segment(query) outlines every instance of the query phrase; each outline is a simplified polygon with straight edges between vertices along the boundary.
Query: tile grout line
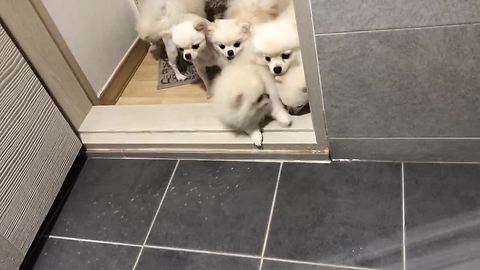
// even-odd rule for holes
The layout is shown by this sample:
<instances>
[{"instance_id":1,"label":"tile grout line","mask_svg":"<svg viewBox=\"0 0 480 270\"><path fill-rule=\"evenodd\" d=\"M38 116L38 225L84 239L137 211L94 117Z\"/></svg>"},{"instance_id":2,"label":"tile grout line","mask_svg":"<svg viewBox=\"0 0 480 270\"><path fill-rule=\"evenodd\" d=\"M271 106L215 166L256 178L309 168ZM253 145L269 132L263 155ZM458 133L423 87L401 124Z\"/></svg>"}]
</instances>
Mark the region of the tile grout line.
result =
<instances>
[{"instance_id":1,"label":"tile grout line","mask_svg":"<svg viewBox=\"0 0 480 270\"><path fill-rule=\"evenodd\" d=\"M270 213L268 222L265 235L264 242L260 259L259 270L262 270L264 258L268 241L270 230L272 220L276 201L277 194L279 186L281 176L283 167L283 162L280 163L278 174L277 177L276 185L273 197Z\"/></svg>"},{"instance_id":2,"label":"tile grout line","mask_svg":"<svg viewBox=\"0 0 480 270\"><path fill-rule=\"evenodd\" d=\"M202 254L212 255L233 257L253 259L261 259L261 256L252 255L213 251L181 248L164 246L146 245L144 247L155 249L193 253ZM330 264L320 263L305 261L301 261L288 259L284 259L272 257L264 257L265 260L272 261L283 262L297 264L319 266L323 266L335 268L342 268L354 270L378 270L380 269L349 266ZM44 237L49 238L62 240L101 244L134 247L141 248L143 245L108 241L107 241L79 238L50 235Z\"/></svg>"},{"instance_id":3,"label":"tile grout line","mask_svg":"<svg viewBox=\"0 0 480 270\"><path fill-rule=\"evenodd\" d=\"M266 257L265 259L269 261L282 262L294 264L308 265L313 266L321 266L333 268L340 268L341 270L345 269L352 270L379 270L381 269L373 268L357 267L353 266L349 266L332 264L321 263L302 261L276 258L272 257Z\"/></svg>"},{"instance_id":4,"label":"tile grout line","mask_svg":"<svg viewBox=\"0 0 480 270\"><path fill-rule=\"evenodd\" d=\"M405 164L403 161L401 164L402 190L402 252L403 270L406 270L406 221L405 200Z\"/></svg>"},{"instance_id":5,"label":"tile grout line","mask_svg":"<svg viewBox=\"0 0 480 270\"><path fill-rule=\"evenodd\" d=\"M146 236L139 252L132 270L135 270L139 262L142 253L150 234L158 215L162 206L166 196L167 196L169 189L174 177L180 162L180 160L177 160L176 164L173 170L170 178L160 202L152 221L148 230Z\"/></svg>"},{"instance_id":6,"label":"tile grout line","mask_svg":"<svg viewBox=\"0 0 480 270\"><path fill-rule=\"evenodd\" d=\"M342 35L362 33L371 33L380 32L395 31L416 30L431 29L448 28L468 26L474 26L480 24L479 20L474 22L454 23L440 24L436 25L416 26L412 26L383 28L363 30L355 30L335 32L315 33L315 37L325 36L332 35Z\"/></svg>"},{"instance_id":7,"label":"tile grout line","mask_svg":"<svg viewBox=\"0 0 480 270\"><path fill-rule=\"evenodd\" d=\"M58 236L52 235L48 235L47 238L63 240L73 241L89 243L103 244L112 245L122 246L135 247L140 247L143 245L126 243L109 241L97 240L87 239L70 237Z\"/></svg>"},{"instance_id":8,"label":"tile grout line","mask_svg":"<svg viewBox=\"0 0 480 270\"><path fill-rule=\"evenodd\" d=\"M256 259L260 259L260 256L244 254L236 253L222 252L214 251L202 250L194 249L182 248L163 246L149 245L145 245L145 247L155 249L164 250L175 251L191 253L204 254L221 256L225 256L243 258Z\"/></svg>"}]
</instances>

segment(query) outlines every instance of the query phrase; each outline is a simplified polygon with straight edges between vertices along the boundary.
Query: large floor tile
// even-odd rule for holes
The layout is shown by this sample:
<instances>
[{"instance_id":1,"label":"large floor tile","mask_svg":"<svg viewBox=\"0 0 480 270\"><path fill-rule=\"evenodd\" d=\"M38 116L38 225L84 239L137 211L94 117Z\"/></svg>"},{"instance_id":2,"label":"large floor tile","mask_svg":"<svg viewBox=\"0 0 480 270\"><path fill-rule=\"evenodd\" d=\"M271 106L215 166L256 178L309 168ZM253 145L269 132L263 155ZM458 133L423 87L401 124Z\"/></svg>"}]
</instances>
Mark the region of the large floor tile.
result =
<instances>
[{"instance_id":1,"label":"large floor tile","mask_svg":"<svg viewBox=\"0 0 480 270\"><path fill-rule=\"evenodd\" d=\"M265 260L263 264L263 266L261 270L348 270L347 268L337 267L318 266L305 264L291 263Z\"/></svg>"},{"instance_id":2,"label":"large floor tile","mask_svg":"<svg viewBox=\"0 0 480 270\"><path fill-rule=\"evenodd\" d=\"M436 161L471 162L480 160L480 140L474 138L468 139L447 138L443 139L434 138L430 139L420 138L413 138L409 139L403 138L389 138L385 139L371 138L361 138L359 139L354 138L350 139L329 139L331 157L335 159L384 160L409 161Z\"/></svg>"},{"instance_id":3,"label":"large floor tile","mask_svg":"<svg viewBox=\"0 0 480 270\"><path fill-rule=\"evenodd\" d=\"M258 270L259 260L254 259L233 257L217 255L191 253L172 251L153 249L147 249L149 248L143 250L140 260L137 266L136 270L217 270Z\"/></svg>"},{"instance_id":4,"label":"large floor tile","mask_svg":"<svg viewBox=\"0 0 480 270\"><path fill-rule=\"evenodd\" d=\"M175 161L149 160L123 160L89 159L86 164L61 212L51 233L53 235L100 240L131 243L143 243L150 225L175 166Z\"/></svg>"},{"instance_id":5,"label":"large floor tile","mask_svg":"<svg viewBox=\"0 0 480 270\"><path fill-rule=\"evenodd\" d=\"M266 252L267 257L352 266L375 267L386 269L400 269L402 265L402 204L401 165L392 163L335 163L329 164L285 164L282 174Z\"/></svg>"},{"instance_id":6,"label":"large floor tile","mask_svg":"<svg viewBox=\"0 0 480 270\"><path fill-rule=\"evenodd\" d=\"M257 255L261 252L270 211L279 168L279 164L269 163L210 162L194 161L181 161L147 243L151 245L155 245L238 253Z\"/></svg>"},{"instance_id":7,"label":"large floor tile","mask_svg":"<svg viewBox=\"0 0 480 270\"><path fill-rule=\"evenodd\" d=\"M406 164L405 169L406 220L407 268L413 270L424 270L443 269L456 270L479 269L480 263L480 165L430 164Z\"/></svg>"},{"instance_id":8,"label":"large floor tile","mask_svg":"<svg viewBox=\"0 0 480 270\"><path fill-rule=\"evenodd\" d=\"M48 239L39 256L33 268L35 270L101 270L131 270L134 264L140 248L82 242L66 240Z\"/></svg>"},{"instance_id":9,"label":"large floor tile","mask_svg":"<svg viewBox=\"0 0 480 270\"><path fill-rule=\"evenodd\" d=\"M366 1L350 0L311 0L316 33L341 32L347 31L370 30L417 27L453 24L479 22L480 20L480 3L476 0L464 0L460 1L442 0L370 0Z\"/></svg>"},{"instance_id":10,"label":"large floor tile","mask_svg":"<svg viewBox=\"0 0 480 270\"><path fill-rule=\"evenodd\" d=\"M317 36L317 43L328 130L330 137L337 138L368 137L480 137L480 131L480 93L479 89L480 75L480 24L459 26L393 31L381 31L350 34Z\"/></svg>"}]
</instances>

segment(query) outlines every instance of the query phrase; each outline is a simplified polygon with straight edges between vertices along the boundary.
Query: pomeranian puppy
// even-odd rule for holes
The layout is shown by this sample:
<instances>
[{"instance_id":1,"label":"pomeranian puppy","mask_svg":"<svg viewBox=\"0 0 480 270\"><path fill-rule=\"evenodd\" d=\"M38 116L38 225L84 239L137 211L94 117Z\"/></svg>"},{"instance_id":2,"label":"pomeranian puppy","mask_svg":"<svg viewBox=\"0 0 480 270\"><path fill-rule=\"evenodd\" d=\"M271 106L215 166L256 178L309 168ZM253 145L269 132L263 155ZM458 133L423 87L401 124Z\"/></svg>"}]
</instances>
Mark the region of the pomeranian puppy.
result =
<instances>
[{"instance_id":1,"label":"pomeranian puppy","mask_svg":"<svg viewBox=\"0 0 480 270\"><path fill-rule=\"evenodd\" d=\"M173 44L180 50L185 60L191 62L194 66L198 74L205 86L209 97L211 96L210 87L210 81L207 72L207 67L215 66L219 66L218 58L212 45L206 38L206 33L210 23L209 21L196 15L190 14L185 21L173 26L171 30L163 32L163 36L172 40Z\"/></svg>"},{"instance_id":2,"label":"pomeranian puppy","mask_svg":"<svg viewBox=\"0 0 480 270\"><path fill-rule=\"evenodd\" d=\"M228 6L227 10L225 14L225 18L230 19L235 19L244 22L248 22L254 25L255 24L267 22L272 20L278 17L283 12L287 9L289 5L291 0L231 0Z\"/></svg>"},{"instance_id":3,"label":"pomeranian puppy","mask_svg":"<svg viewBox=\"0 0 480 270\"><path fill-rule=\"evenodd\" d=\"M254 56L256 63L267 66L275 78L280 97L290 113L295 114L299 113L308 103L308 96L299 39L294 10L293 1L290 1L288 8L274 21L259 25L257 25L253 33L251 41L251 50Z\"/></svg>"},{"instance_id":4,"label":"pomeranian puppy","mask_svg":"<svg viewBox=\"0 0 480 270\"><path fill-rule=\"evenodd\" d=\"M301 55L300 46L296 24L289 20L278 20L259 25L254 29L251 42L252 42L252 50L258 64L266 65L274 76L281 76L288 72L290 66L297 66L301 64Z\"/></svg>"},{"instance_id":5,"label":"pomeranian puppy","mask_svg":"<svg viewBox=\"0 0 480 270\"><path fill-rule=\"evenodd\" d=\"M218 19L213 23L209 25L208 31L207 38L213 45L218 54L228 61L230 61L240 54L241 54L251 33L251 27L250 23L246 22L240 22L234 19Z\"/></svg>"},{"instance_id":6,"label":"pomeranian puppy","mask_svg":"<svg viewBox=\"0 0 480 270\"><path fill-rule=\"evenodd\" d=\"M303 64L292 67L285 75L276 77L277 89L282 102L286 107L289 113L294 115L300 113L304 107L309 103L309 99L305 77L304 72Z\"/></svg>"},{"instance_id":7,"label":"pomeranian puppy","mask_svg":"<svg viewBox=\"0 0 480 270\"><path fill-rule=\"evenodd\" d=\"M168 58L168 61L176 76L177 80L181 81L187 78L185 75L181 74L176 65L176 59L178 55L177 49L169 38L162 36L163 32L168 30L173 26L183 21L186 14L195 14L201 17L206 17L205 10L205 4L206 0L177 0L173 1L169 0L145 0L143 5L140 8L140 16L137 25L137 31L141 39L150 43L155 47L163 40Z\"/></svg>"},{"instance_id":8,"label":"pomeranian puppy","mask_svg":"<svg viewBox=\"0 0 480 270\"><path fill-rule=\"evenodd\" d=\"M255 146L260 148L263 143L263 136L260 125L267 116L270 116L284 126L289 126L292 121L290 116L284 107L278 95L275 82L267 69L261 66L242 61L236 61L223 69L220 77L216 79L212 87L213 91L212 105L221 121L229 127L239 131L243 131L250 136Z\"/></svg>"}]
</instances>

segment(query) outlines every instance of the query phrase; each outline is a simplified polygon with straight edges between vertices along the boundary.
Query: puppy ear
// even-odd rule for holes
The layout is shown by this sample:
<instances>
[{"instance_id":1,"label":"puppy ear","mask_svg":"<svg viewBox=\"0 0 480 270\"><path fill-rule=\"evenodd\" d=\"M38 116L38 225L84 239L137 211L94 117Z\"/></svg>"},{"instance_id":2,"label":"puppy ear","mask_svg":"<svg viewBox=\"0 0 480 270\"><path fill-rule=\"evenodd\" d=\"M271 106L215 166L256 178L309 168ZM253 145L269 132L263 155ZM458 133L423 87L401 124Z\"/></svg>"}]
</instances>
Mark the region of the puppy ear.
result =
<instances>
[{"instance_id":1,"label":"puppy ear","mask_svg":"<svg viewBox=\"0 0 480 270\"><path fill-rule=\"evenodd\" d=\"M243 99L243 94L238 94L232 102L231 105L231 107L237 109L235 108L239 108L242 103Z\"/></svg>"},{"instance_id":2,"label":"puppy ear","mask_svg":"<svg viewBox=\"0 0 480 270\"><path fill-rule=\"evenodd\" d=\"M162 32L161 35L162 38L171 39L172 37L172 32L169 30Z\"/></svg>"},{"instance_id":3,"label":"puppy ear","mask_svg":"<svg viewBox=\"0 0 480 270\"><path fill-rule=\"evenodd\" d=\"M239 24L241 28L243 33L248 34L252 33L251 32L251 24L247 22L243 22Z\"/></svg>"},{"instance_id":4,"label":"puppy ear","mask_svg":"<svg viewBox=\"0 0 480 270\"><path fill-rule=\"evenodd\" d=\"M194 22L194 27L197 32L206 32L208 30L209 26L210 23L206 20L200 20L195 23Z\"/></svg>"}]
</instances>

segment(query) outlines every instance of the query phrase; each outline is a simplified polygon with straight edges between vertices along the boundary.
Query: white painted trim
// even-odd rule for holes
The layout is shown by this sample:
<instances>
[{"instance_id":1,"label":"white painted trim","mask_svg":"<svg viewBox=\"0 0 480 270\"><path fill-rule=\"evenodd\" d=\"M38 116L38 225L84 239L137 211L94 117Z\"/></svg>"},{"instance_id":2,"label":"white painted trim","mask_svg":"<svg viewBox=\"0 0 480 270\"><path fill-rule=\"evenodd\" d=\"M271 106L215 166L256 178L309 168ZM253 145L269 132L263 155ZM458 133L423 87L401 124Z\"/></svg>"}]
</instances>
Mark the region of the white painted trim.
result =
<instances>
[{"instance_id":1,"label":"white painted trim","mask_svg":"<svg viewBox=\"0 0 480 270\"><path fill-rule=\"evenodd\" d=\"M133 42L125 53L122 58L117 65L106 81L101 90L97 94L97 95L99 98L109 85L112 80L118 72L120 68L124 65L126 60L130 54L135 48L138 41L139 43L140 39L138 36ZM137 12L136 15L138 17Z\"/></svg>"},{"instance_id":2,"label":"white painted trim","mask_svg":"<svg viewBox=\"0 0 480 270\"><path fill-rule=\"evenodd\" d=\"M97 149L115 149L121 148L148 149L239 149L256 151L250 138L244 134L234 132L220 123L209 104L170 104L166 105L105 106L94 106L87 116L79 130L81 140L86 146L88 150ZM293 126L286 128L273 121L264 128L264 149L269 150L299 150L316 151L320 154L328 154L326 138L321 138L323 145L318 145L310 114L300 116L293 116Z\"/></svg>"}]
</instances>

